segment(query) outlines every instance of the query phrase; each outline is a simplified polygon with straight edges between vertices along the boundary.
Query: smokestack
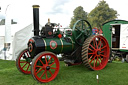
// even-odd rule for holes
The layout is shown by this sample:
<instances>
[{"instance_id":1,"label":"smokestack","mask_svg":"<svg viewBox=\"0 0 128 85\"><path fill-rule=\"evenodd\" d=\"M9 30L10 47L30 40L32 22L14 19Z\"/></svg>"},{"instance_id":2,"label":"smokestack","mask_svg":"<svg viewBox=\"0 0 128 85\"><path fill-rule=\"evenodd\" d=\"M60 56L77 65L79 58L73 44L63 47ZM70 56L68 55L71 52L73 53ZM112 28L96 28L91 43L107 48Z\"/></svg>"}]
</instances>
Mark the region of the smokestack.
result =
<instances>
[{"instance_id":1,"label":"smokestack","mask_svg":"<svg viewBox=\"0 0 128 85\"><path fill-rule=\"evenodd\" d=\"M41 6L37 5L33 5L33 16L34 28L34 36L39 36L39 7Z\"/></svg>"}]
</instances>

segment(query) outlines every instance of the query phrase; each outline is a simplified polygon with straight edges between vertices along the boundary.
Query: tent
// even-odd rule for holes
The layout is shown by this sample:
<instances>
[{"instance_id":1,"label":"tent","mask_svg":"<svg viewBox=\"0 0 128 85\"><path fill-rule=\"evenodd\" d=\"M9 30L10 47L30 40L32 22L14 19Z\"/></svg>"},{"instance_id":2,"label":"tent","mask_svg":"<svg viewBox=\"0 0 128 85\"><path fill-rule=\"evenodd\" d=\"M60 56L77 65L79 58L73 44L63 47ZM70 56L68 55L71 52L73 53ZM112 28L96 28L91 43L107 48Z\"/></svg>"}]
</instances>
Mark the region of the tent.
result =
<instances>
[{"instance_id":1,"label":"tent","mask_svg":"<svg viewBox=\"0 0 128 85\"><path fill-rule=\"evenodd\" d=\"M23 27L22 25L13 26L11 27L12 31L11 29L12 33L11 37L12 35L12 40L11 44L10 49L6 51L6 59L9 60L16 60L16 59L20 52L26 48L27 48L27 44L29 39L33 36L34 33L32 32L33 28L33 24L29 24L29 25ZM4 59L4 55L5 57L4 52L4 51L0 51L0 59ZM4 28L0 27L4 32L4 30L5 26L2 27ZM3 33L0 37L2 37L0 38L4 37L4 35ZM40 30L42 26L40 24ZM3 42L2 44L4 44ZM4 40L3 41L4 43Z\"/></svg>"},{"instance_id":2,"label":"tent","mask_svg":"<svg viewBox=\"0 0 128 85\"><path fill-rule=\"evenodd\" d=\"M12 43L12 60L16 60L17 55L18 56L20 52L26 48L27 48L27 43L29 39L33 36L32 29L33 25L31 24L27 26L19 31L15 33Z\"/></svg>"},{"instance_id":3,"label":"tent","mask_svg":"<svg viewBox=\"0 0 128 85\"><path fill-rule=\"evenodd\" d=\"M27 44L29 39L33 36L34 36L34 33L32 32L33 28L33 24L31 24L29 25L15 33L12 43L12 48L11 46L12 50L12 59L10 60L16 60L17 56L21 53L20 52L27 48ZM40 25L39 28L40 29L43 27Z\"/></svg>"},{"instance_id":4,"label":"tent","mask_svg":"<svg viewBox=\"0 0 128 85\"><path fill-rule=\"evenodd\" d=\"M19 51L20 51L26 47L28 46L24 44L27 44L28 39L32 36L33 32L32 33L33 25L34 24L30 24L26 26L25 26L18 24L15 25L11 25L11 35L12 39L11 40L11 44L10 49L7 49L6 54L6 59L9 60L13 60L17 59L13 56L16 56ZM0 33L0 40L1 38L0 42L1 40L0 47L0 59L5 59L5 51L3 50L4 44L5 30L5 25L4 25L0 26L0 28L2 33Z\"/></svg>"}]
</instances>

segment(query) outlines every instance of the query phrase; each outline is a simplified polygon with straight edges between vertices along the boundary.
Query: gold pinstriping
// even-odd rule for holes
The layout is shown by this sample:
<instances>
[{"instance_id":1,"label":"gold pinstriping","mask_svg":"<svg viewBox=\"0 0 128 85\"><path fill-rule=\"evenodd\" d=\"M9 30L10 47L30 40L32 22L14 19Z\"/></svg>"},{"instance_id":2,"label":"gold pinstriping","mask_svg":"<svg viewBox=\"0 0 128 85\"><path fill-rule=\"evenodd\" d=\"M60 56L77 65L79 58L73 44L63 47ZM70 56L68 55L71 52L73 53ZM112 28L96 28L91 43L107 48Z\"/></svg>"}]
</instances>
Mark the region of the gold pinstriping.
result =
<instances>
[{"instance_id":1,"label":"gold pinstriping","mask_svg":"<svg viewBox=\"0 0 128 85\"><path fill-rule=\"evenodd\" d=\"M63 42L61 38L60 39L62 46L61 53L63 49Z\"/></svg>"},{"instance_id":2,"label":"gold pinstriping","mask_svg":"<svg viewBox=\"0 0 128 85\"><path fill-rule=\"evenodd\" d=\"M43 39L45 46L45 51L47 49L47 45L45 40Z\"/></svg>"}]
</instances>

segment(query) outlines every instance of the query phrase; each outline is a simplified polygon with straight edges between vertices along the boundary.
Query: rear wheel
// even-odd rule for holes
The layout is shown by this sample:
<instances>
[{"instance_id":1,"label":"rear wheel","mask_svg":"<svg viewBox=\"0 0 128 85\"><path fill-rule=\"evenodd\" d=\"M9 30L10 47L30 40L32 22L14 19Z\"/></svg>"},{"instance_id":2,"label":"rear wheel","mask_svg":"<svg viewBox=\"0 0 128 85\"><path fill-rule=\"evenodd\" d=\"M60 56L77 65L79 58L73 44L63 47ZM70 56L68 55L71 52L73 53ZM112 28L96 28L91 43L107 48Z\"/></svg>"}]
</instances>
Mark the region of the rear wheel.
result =
<instances>
[{"instance_id":1,"label":"rear wheel","mask_svg":"<svg viewBox=\"0 0 128 85\"><path fill-rule=\"evenodd\" d=\"M33 59L32 64L31 70L33 78L38 81L44 83L52 81L57 75L59 71L59 61L57 57L54 53L48 52L42 52L39 54ZM38 71L37 69L38 67Z\"/></svg>"},{"instance_id":2,"label":"rear wheel","mask_svg":"<svg viewBox=\"0 0 128 85\"><path fill-rule=\"evenodd\" d=\"M109 46L107 41L103 36L99 35L94 35L92 36L91 36L85 40L85 41L82 48L82 60L85 66L90 69L93 70L100 70L104 68L107 64L109 57L110 52L109 50Z\"/></svg>"}]
</instances>

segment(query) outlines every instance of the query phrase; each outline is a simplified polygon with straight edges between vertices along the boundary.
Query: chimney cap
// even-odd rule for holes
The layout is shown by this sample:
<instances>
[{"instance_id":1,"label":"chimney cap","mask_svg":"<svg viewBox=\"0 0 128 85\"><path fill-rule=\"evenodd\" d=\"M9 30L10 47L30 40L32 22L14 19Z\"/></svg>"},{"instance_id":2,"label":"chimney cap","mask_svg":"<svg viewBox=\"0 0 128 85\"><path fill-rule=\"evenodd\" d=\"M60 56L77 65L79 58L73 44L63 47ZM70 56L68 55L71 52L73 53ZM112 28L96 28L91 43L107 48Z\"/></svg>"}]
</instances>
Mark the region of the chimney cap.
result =
<instances>
[{"instance_id":1,"label":"chimney cap","mask_svg":"<svg viewBox=\"0 0 128 85\"><path fill-rule=\"evenodd\" d=\"M41 6L37 5L34 5L31 7L35 8L39 8Z\"/></svg>"}]
</instances>

